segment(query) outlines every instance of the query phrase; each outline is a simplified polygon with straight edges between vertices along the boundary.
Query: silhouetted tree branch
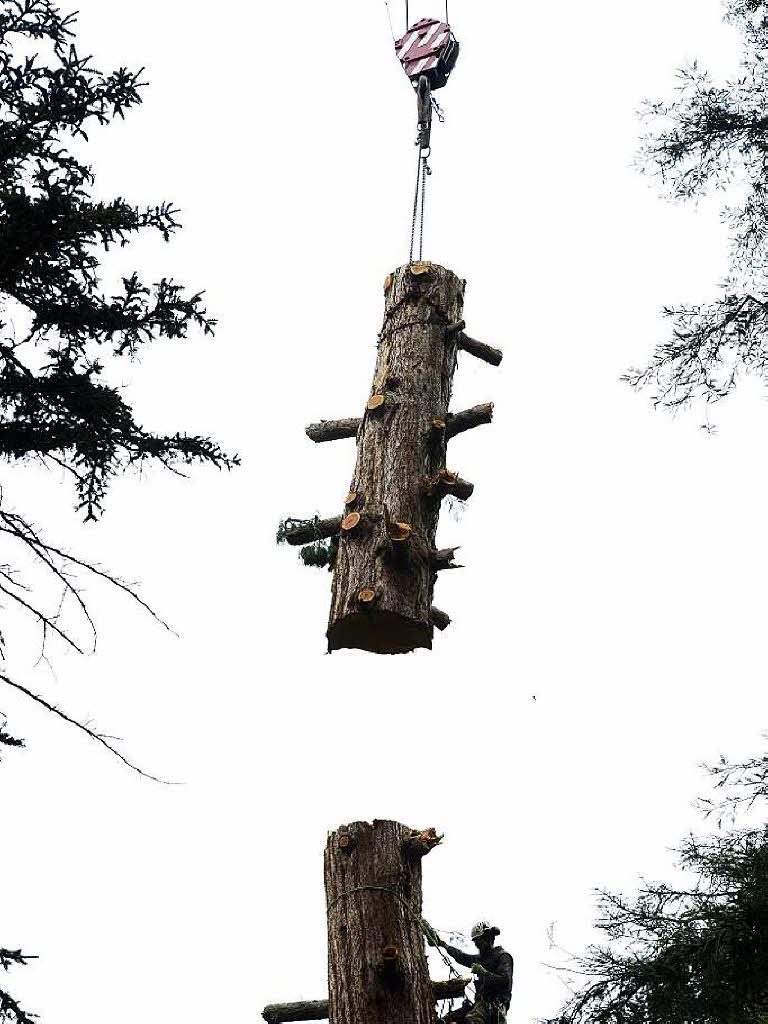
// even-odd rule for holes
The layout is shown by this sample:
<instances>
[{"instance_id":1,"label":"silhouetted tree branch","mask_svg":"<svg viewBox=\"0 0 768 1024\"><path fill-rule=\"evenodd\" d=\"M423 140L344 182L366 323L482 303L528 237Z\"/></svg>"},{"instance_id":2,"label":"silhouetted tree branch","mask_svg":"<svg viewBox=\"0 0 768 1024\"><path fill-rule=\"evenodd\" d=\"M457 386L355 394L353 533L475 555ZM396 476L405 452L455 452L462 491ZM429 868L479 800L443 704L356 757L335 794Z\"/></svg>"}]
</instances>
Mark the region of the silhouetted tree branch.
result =
<instances>
[{"instance_id":1,"label":"silhouetted tree branch","mask_svg":"<svg viewBox=\"0 0 768 1024\"><path fill-rule=\"evenodd\" d=\"M72 140L87 141L91 126L105 126L141 103L142 71L122 67L104 74L74 44L74 15L63 15L51 0L0 0L0 285L0 457L10 462L38 461L64 468L76 486L77 506L88 520L101 514L109 483L119 471L151 461L175 472L179 466L202 462L226 469L239 463L210 438L184 433L156 434L138 422L122 387L109 382L109 367L137 356L143 346L161 338L184 339L191 327L212 335L215 323L204 308L202 292L189 292L168 276L147 285L135 271L122 278L117 289L102 284L102 254L114 246L125 247L136 235L150 230L167 239L179 228L178 211L168 201L140 209L122 197L107 201L93 198L94 178L91 169L69 150ZM0 491L0 601L7 616L13 609L35 620L42 633L42 654L50 637L79 652L94 650L96 632L80 582L89 575L118 587L154 615L132 587L113 574L49 542L28 516L11 508ZM36 56L26 56L33 40Z\"/></svg>"},{"instance_id":2,"label":"silhouetted tree branch","mask_svg":"<svg viewBox=\"0 0 768 1024\"><path fill-rule=\"evenodd\" d=\"M25 695L30 699L47 710L84 733L90 738L104 747L130 769L143 777L165 785L174 785L172 783L147 773L129 760L113 745L117 738L98 732L85 723L81 723L64 712L60 709L26 687L14 681L4 674L0 673L0 681ZM17 741L11 745L23 745Z\"/></svg>"},{"instance_id":3,"label":"silhouetted tree branch","mask_svg":"<svg viewBox=\"0 0 768 1024\"><path fill-rule=\"evenodd\" d=\"M723 189L734 201L722 213L731 231L731 267L720 297L709 303L666 308L664 312L671 322L671 339L658 346L648 367L630 370L624 378L637 388L648 388L656 404L674 408L698 399L717 401L733 391L740 372L749 372L768 382L768 69L763 58L768 42L768 4L763 0L728 0L725 17L742 31L745 47L739 75L719 85L695 63L679 72L677 95L672 101L646 103L645 114L654 129L644 141L640 157L641 167L658 178L663 189L674 199L692 199L714 189Z\"/></svg>"},{"instance_id":4,"label":"silhouetted tree branch","mask_svg":"<svg viewBox=\"0 0 768 1024\"><path fill-rule=\"evenodd\" d=\"M9 993L0 988L0 1022L7 1024L35 1024L34 1016L25 1011ZM13 965L26 965L29 960L35 958L25 954L22 954L20 950L13 951L0 947L0 965L6 971Z\"/></svg>"},{"instance_id":5,"label":"silhouetted tree branch","mask_svg":"<svg viewBox=\"0 0 768 1024\"><path fill-rule=\"evenodd\" d=\"M155 232L167 241L179 227L178 212L170 202L140 208L121 196L110 200L95 199L93 171L69 150L72 142L85 143L92 126L105 126L141 102L142 70L99 71L74 45L74 15L63 15L52 0L0 0L0 391L0 457L10 463L36 461L62 468L74 483L77 507L89 521L102 513L108 485L117 473L150 462L174 471L197 462L228 469L239 463L210 438L182 432L156 433L137 421L123 387L110 381L110 370L157 339L184 340L191 328L211 336L215 323L206 310L201 291L190 292L168 276L147 284L132 270L111 287L102 282L102 254L142 233ZM129 582L45 539L30 517L11 508L0 490L0 604L6 620L13 610L35 621L41 632L41 658L51 638L81 653L95 648L96 628L85 599L84 580L109 582L161 622ZM124 757L113 738L72 717L41 695L1 672L0 682L88 736L138 774L161 782ZM0 1021L31 1024L31 1018L8 993L0 989ZM0 748L21 747L24 742L8 731L4 714L0 728ZM27 962L20 952L0 949L0 967Z\"/></svg>"},{"instance_id":6,"label":"silhouetted tree branch","mask_svg":"<svg viewBox=\"0 0 768 1024\"><path fill-rule=\"evenodd\" d=\"M689 836L678 849L679 865L691 882L683 888L662 883L644 885L634 898L600 891L596 927L607 937L607 944L593 946L565 970L583 980L560 1014L550 1024L753 1024L768 1014L768 828L762 823L753 827L736 827L704 837ZM722 815L743 809L768 796L768 756L740 763L724 761L709 770L720 793L701 802L706 814Z\"/></svg>"}]
</instances>

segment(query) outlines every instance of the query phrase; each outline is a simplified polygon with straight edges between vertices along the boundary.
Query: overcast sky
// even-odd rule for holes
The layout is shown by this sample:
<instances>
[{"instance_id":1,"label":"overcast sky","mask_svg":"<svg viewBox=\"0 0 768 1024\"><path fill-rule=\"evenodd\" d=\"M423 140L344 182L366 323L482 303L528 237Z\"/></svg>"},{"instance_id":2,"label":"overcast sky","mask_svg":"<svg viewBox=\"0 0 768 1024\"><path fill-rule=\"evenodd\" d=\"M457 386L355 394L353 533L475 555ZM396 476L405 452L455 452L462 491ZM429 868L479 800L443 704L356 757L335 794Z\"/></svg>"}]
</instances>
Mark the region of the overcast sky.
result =
<instances>
[{"instance_id":1,"label":"overcast sky","mask_svg":"<svg viewBox=\"0 0 768 1024\"><path fill-rule=\"evenodd\" d=\"M294 551L273 544L280 517L337 514L354 465L353 441L314 447L302 432L310 420L357 415L369 392L386 274L406 261L415 159L413 96L393 53L384 0L198 5L172 0L80 0L79 46L103 66L146 65L145 105L94 138L88 150L101 194L152 203L171 197L182 209L185 229L169 246L147 239L118 255L110 270L140 268L150 281L165 272L206 293L220 324L215 341L162 342L114 372L150 428L209 433L244 459L238 472L196 471L188 482L154 470L116 482L100 524L81 525L66 481L29 468L5 473L5 499L44 526L50 540L70 544L132 580L179 634L175 638L106 589L89 590L100 627L99 653L83 660L50 648L55 679L30 642L12 645L8 669L27 684L125 739L124 750L147 770L185 784L166 788L139 779L78 734L6 692L0 706L29 747L6 755L0 770L4 830L1 943L41 957L7 978L10 988L48 1024L256 1021L264 1003L326 995L322 852L327 831L347 821L385 817L445 832L445 843L425 860L425 916L438 928L466 931L481 916L495 921L517 965L511 1020L522 1024L555 1011L565 996L546 933L577 953L590 938L594 886L624 888L671 870L670 846L699 820L690 802L703 785L699 762L757 751L765 719L766 401L754 383L710 414L661 414L619 381L665 334L662 305L711 298L726 269L726 238L714 204L671 206L632 168L641 99L670 94L677 65L697 55L718 74L736 68L739 39L722 24L719 0L521 4L451 0L451 19L463 53L442 100L447 122L435 127L424 255L465 277L468 331L507 353L500 370L461 357L453 408L494 400L496 421L451 442L450 464L477 487L461 518L444 513L438 540L460 545L464 569L439 580L436 601L455 621L432 651L392 659L348 652L324 655L330 574L302 568ZM412 1L411 20L443 8ZM404 10L391 0L398 35Z\"/></svg>"}]
</instances>

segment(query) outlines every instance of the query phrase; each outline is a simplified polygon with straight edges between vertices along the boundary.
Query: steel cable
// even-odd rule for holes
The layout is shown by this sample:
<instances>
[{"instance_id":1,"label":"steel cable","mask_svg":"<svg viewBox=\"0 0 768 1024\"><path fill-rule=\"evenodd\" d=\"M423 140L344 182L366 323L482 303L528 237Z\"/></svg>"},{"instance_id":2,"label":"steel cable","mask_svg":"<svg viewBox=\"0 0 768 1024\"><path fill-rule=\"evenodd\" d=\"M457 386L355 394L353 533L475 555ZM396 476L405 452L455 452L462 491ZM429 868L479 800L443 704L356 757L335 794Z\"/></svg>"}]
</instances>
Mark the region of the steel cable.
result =
<instances>
[{"instance_id":1,"label":"steel cable","mask_svg":"<svg viewBox=\"0 0 768 1024\"><path fill-rule=\"evenodd\" d=\"M419 260L421 263L423 256L423 245L424 223L425 209L426 187L426 176L430 173L426 155L425 155L423 162L421 173L421 208L420 225L419 248Z\"/></svg>"},{"instance_id":2,"label":"steel cable","mask_svg":"<svg viewBox=\"0 0 768 1024\"><path fill-rule=\"evenodd\" d=\"M421 150L419 151L417 163L417 174L413 208L410 249L409 258L409 264L413 264L413 256L416 226L418 213L419 187L422 164Z\"/></svg>"}]
</instances>

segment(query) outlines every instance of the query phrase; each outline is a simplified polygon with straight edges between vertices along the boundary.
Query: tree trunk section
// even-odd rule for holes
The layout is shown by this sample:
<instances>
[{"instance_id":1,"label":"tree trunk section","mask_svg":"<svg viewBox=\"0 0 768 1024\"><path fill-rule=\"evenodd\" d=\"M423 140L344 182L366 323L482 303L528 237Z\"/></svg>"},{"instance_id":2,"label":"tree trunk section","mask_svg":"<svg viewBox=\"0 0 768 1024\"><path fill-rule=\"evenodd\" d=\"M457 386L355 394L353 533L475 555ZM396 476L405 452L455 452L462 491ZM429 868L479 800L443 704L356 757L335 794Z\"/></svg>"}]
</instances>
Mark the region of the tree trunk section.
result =
<instances>
[{"instance_id":1,"label":"tree trunk section","mask_svg":"<svg viewBox=\"0 0 768 1024\"><path fill-rule=\"evenodd\" d=\"M385 654L405 653L418 648L431 648L433 629L430 613L435 576L430 562L443 495L429 485L446 467L446 432L435 427L432 420L447 421L459 337L447 328L461 319L465 283L448 270L433 264L417 264L399 269L387 278L384 326L380 334L375 375L368 404L357 434L357 463L349 490L359 495L355 509L361 519L351 530L343 530L335 568L328 634L328 649L353 648Z\"/></svg>"},{"instance_id":2,"label":"tree trunk section","mask_svg":"<svg viewBox=\"0 0 768 1024\"><path fill-rule=\"evenodd\" d=\"M423 934L418 924L422 901L421 857L406 850L405 844L414 831L394 821L351 824L329 836L325 854L325 884L328 914L329 1017L331 1024L435 1024L435 998L428 971Z\"/></svg>"}]
</instances>

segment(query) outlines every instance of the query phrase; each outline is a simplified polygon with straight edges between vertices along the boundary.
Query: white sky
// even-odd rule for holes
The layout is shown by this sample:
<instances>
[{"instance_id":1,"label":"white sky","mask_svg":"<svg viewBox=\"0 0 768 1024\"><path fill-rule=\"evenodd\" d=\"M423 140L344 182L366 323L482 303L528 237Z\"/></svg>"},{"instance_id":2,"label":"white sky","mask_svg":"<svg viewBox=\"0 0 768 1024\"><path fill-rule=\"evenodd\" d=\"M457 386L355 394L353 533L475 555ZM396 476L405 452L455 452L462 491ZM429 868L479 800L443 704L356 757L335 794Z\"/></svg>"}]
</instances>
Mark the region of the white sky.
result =
<instances>
[{"instance_id":1,"label":"white sky","mask_svg":"<svg viewBox=\"0 0 768 1024\"><path fill-rule=\"evenodd\" d=\"M763 391L748 385L714 413L717 434L700 429L701 415L668 418L618 381L664 335L663 304L711 298L726 268L725 236L714 205L671 207L632 168L641 98L669 94L676 65L697 55L718 72L734 68L739 48L716 0L510 4L451 0L451 19L464 49L442 101L448 122L435 128L425 255L466 277L468 331L507 352L500 371L463 358L456 379L454 409L493 399L497 422L452 441L450 463L477 486L460 523L445 514L439 539L460 545L465 569L439 581L437 601L456 621L432 652L395 659L323 651L331 579L273 544L280 517L336 513L353 469L353 442L313 447L302 430L312 420L357 414L369 392L385 275L407 258L416 105L392 52L383 0L200 5L164 0L80 0L80 45L105 66L145 64L151 85L143 107L95 138L89 150L103 194L154 202L170 196L182 207L185 229L169 247L147 239L119 256L122 266L204 287L220 325L215 342L159 343L135 366L117 370L146 425L211 433L245 460L230 477L199 470L189 482L155 471L116 482L102 523L84 527L72 511L73 495L54 473L6 472L6 498L44 525L51 540L69 542L133 580L178 632L174 639L104 589L90 592L101 627L99 653L84 661L51 648L57 679L18 645L7 667L20 679L126 739L125 750L146 769L186 783L166 789L143 781L46 714L3 692L0 706L29 744L1 765L4 888L0 942L41 956L7 983L48 1024L256 1020L265 1002L324 996L326 986L322 853L326 831L350 820L388 817L446 832L445 844L425 861L425 914L435 926L466 931L479 916L495 919L517 964L512 1020L522 1023L555 1011L566 993L551 970L546 928L555 920L557 941L577 952L590 937L594 886L631 889L638 875L661 876L672 864L668 847L699 821L690 801L702 787L699 761L756 750L765 721L766 409ZM438 9L413 2L411 20Z\"/></svg>"}]
</instances>

